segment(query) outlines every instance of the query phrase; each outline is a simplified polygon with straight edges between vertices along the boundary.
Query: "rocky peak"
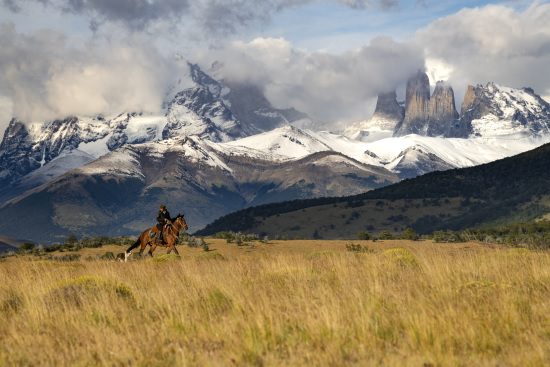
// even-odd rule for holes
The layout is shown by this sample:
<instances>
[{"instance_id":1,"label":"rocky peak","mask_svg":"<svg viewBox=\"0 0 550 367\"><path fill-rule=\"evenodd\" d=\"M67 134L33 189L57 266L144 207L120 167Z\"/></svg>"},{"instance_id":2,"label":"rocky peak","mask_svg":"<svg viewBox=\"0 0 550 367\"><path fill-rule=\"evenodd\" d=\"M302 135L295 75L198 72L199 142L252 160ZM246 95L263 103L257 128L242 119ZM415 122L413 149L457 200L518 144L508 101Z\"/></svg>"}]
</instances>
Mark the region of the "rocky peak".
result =
<instances>
[{"instance_id":1,"label":"rocky peak","mask_svg":"<svg viewBox=\"0 0 550 367\"><path fill-rule=\"evenodd\" d=\"M430 101L429 110L429 114L430 118L438 120L445 119L454 119L458 118L458 113L455 106L454 92L451 86L443 81L438 81L435 88Z\"/></svg>"},{"instance_id":2,"label":"rocky peak","mask_svg":"<svg viewBox=\"0 0 550 367\"><path fill-rule=\"evenodd\" d=\"M428 118L429 123L427 131L427 136L457 136L457 132L451 132L451 130L459 128L459 125L453 124L458 120L459 116L455 106L454 92L451 86L443 81L438 81L435 88L429 103Z\"/></svg>"},{"instance_id":3,"label":"rocky peak","mask_svg":"<svg viewBox=\"0 0 550 367\"><path fill-rule=\"evenodd\" d=\"M471 126L471 131L477 135L511 134L522 133L530 135L538 135L542 133L550 133L550 105L530 88L517 89L506 87L491 82L484 85L468 86L461 110L461 124Z\"/></svg>"},{"instance_id":4,"label":"rocky peak","mask_svg":"<svg viewBox=\"0 0 550 367\"><path fill-rule=\"evenodd\" d=\"M428 114L430 95L430 88L429 79L426 73L419 70L415 76L408 80L406 91L406 100L405 115L403 123L403 127L407 128L411 132L416 133L420 132L424 121L425 121Z\"/></svg>"},{"instance_id":5,"label":"rocky peak","mask_svg":"<svg viewBox=\"0 0 550 367\"><path fill-rule=\"evenodd\" d=\"M380 126L383 130L394 130L398 123L402 121L404 117L404 108L398 103L395 91L385 93L379 93L376 108L372 120L378 121Z\"/></svg>"},{"instance_id":6,"label":"rocky peak","mask_svg":"<svg viewBox=\"0 0 550 367\"><path fill-rule=\"evenodd\" d=\"M473 85L468 85L463 101L460 114L462 115L466 113L472 106L476 98L476 89Z\"/></svg>"},{"instance_id":7,"label":"rocky peak","mask_svg":"<svg viewBox=\"0 0 550 367\"><path fill-rule=\"evenodd\" d=\"M394 135L399 136L410 134L415 134L429 136L464 137L469 134L467 127L462 126L459 121L459 116L455 105L454 92L451 86L442 81L438 81L431 97L430 96L430 90L429 79L426 73L420 71L412 78L407 83L405 115L402 123L396 129Z\"/></svg>"}]
</instances>

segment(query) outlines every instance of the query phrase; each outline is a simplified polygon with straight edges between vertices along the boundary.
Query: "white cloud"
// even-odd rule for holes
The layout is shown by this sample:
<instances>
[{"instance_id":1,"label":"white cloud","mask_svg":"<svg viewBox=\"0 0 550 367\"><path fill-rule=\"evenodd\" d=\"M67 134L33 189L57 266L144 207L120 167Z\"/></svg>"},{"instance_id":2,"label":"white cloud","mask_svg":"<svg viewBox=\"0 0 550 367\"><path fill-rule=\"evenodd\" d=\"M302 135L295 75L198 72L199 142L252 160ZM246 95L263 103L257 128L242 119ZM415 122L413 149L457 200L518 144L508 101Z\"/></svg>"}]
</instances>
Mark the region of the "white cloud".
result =
<instances>
[{"instance_id":1,"label":"white cloud","mask_svg":"<svg viewBox=\"0 0 550 367\"><path fill-rule=\"evenodd\" d=\"M293 106L307 113L317 120L325 121L366 118L368 111L368 101L381 92L392 90L425 64L420 50L413 46L397 42L390 38L382 37L371 41L367 46L338 55L320 52L310 53L296 49L285 39L257 38L248 43L236 42L222 49L204 54L200 58L204 66L218 59L224 64L218 72L220 77L237 82L249 82L261 86L272 103L281 107Z\"/></svg>"},{"instance_id":2,"label":"white cloud","mask_svg":"<svg viewBox=\"0 0 550 367\"><path fill-rule=\"evenodd\" d=\"M550 95L550 74L547 69L550 64L550 4L535 2L522 12L503 5L491 5L483 7L463 10L434 22L417 34L417 40L425 50L427 60L435 59L448 68L450 82L461 91L469 84L484 83L490 81L513 87L531 86L540 94Z\"/></svg>"},{"instance_id":3,"label":"white cloud","mask_svg":"<svg viewBox=\"0 0 550 367\"><path fill-rule=\"evenodd\" d=\"M84 115L107 114L131 110L141 110L156 111L160 110L163 97L174 74L174 66L160 55L154 48L142 40L131 39L124 42L108 41L91 42L80 47L70 47L65 37L58 33L45 31L31 35L18 34L12 26L0 26L0 94L11 99L15 116L26 121L51 119L76 114Z\"/></svg>"},{"instance_id":4,"label":"white cloud","mask_svg":"<svg viewBox=\"0 0 550 367\"><path fill-rule=\"evenodd\" d=\"M91 29L96 30L106 23L114 23L123 25L133 31L142 31L146 29L155 28L160 23L165 25L169 24L172 31L178 28L184 23L195 22L202 33L207 33L209 37L216 36L224 36L236 32L253 23L269 21L274 14L291 7L304 5L324 0L193 0L87 0L17 0L1 0L0 5L12 12L23 12L30 6L40 5L54 9L60 12L85 16L89 19ZM355 9L376 8L384 10L397 7L399 0L330 0Z\"/></svg>"},{"instance_id":5,"label":"white cloud","mask_svg":"<svg viewBox=\"0 0 550 367\"><path fill-rule=\"evenodd\" d=\"M13 104L11 99L6 97L0 96L0 142L2 137L7 126L13 115Z\"/></svg>"}]
</instances>

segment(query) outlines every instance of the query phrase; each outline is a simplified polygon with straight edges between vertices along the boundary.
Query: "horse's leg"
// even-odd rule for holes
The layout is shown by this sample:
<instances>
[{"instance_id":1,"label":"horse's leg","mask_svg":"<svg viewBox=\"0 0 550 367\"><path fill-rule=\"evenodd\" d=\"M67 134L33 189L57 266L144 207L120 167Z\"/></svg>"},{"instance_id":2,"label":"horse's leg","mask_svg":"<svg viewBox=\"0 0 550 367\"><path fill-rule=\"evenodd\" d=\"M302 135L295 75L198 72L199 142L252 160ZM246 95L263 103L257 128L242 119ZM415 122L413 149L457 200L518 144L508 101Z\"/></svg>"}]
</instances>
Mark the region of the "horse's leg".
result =
<instances>
[{"instance_id":1,"label":"horse's leg","mask_svg":"<svg viewBox=\"0 0 550 367\"><path fill-rule=\"evenodd\" d=\"M149 241L142 241L141 244L140 251L139 253L140 257L142 256L144 251L147 246L148 244L149 246Z\"/></svg>"},{"instance_id":2,"label":"horse's leg","mask_svg":"<svg viewBox=\"0 0 550 367\"><path fill-rule=\"evenodd\" d=\"M157 244L155 243L153 243L150 248L149 252L147 253L152 257L153 257L153 253L155 250L157 246Z\"/></svg>"}]
</instances>

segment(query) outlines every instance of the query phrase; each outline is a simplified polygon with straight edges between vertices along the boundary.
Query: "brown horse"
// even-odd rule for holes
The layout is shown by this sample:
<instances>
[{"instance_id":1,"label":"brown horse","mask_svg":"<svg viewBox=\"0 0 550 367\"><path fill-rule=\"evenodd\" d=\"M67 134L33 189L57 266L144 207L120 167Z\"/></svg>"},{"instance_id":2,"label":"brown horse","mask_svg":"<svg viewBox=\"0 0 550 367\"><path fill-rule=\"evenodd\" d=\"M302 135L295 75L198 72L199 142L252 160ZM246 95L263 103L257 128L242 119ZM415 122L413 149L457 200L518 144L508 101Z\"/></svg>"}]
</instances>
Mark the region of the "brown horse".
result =
<instances>
[{"instance_id":1,"label":"brown horse","mask_svg":"<svg viewBox=\"0 0 550 367\"><path fill-rule=\"evenodd\" d=\"M167 255L174 251L179 255L179 253L176 247L178 236L179 238L180 231L184 231L188 230L188 226L183 215L179 214L175 217L173 222L164 226L162 231L164 243L159 243L158 239L158 228L155 226L144 231L133 245L129 247L125 253L125 262L130 255L132 250L140 246L140 257L146 248L149 244L151 247L148 253L151 257L157 246L167 247L168 249ZM151 237L151 233L155 233L155 237Z\"/></svg>"}]
</instances>

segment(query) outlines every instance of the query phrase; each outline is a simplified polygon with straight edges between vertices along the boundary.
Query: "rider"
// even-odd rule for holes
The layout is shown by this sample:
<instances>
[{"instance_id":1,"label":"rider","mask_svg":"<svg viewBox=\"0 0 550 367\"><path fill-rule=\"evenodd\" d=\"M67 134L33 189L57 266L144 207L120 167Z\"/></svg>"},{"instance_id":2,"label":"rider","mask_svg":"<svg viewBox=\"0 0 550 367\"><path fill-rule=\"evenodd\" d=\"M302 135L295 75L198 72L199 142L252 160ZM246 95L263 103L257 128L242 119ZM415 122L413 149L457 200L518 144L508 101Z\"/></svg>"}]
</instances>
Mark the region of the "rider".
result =
<instances>
[{"instance_id":1,"label":"rider","mask_svg":"<svg viewBox=\"0 0 550 367\"><path fill-rule=\"evenodd\" d=\"M173 220L170 215L165 205L161 205L157 217L157 222L158 222L156 226L159 232L158 239L162 244L163 240L163 229L166 224L171 224ZM124 261L126 262L131 254L133 249L137 248L140 244L140 238L134 244L127 249L124 255ZM154 236L153 231L150 231L151 238Z\"/></svg>"},{"instance_id":2,"label":"rider","mask_svg":"<svg viewBox=\"0 0 550 367\"><path fill-rule=\"evenodd\" d=\"M163 229L166 224L168 224L172 223L172 219L165 205L161 205L157 217L157 225L156 225L159 232L159 238L158 238L161 243L163 242Z\"/></svg>"}]
</instances>

